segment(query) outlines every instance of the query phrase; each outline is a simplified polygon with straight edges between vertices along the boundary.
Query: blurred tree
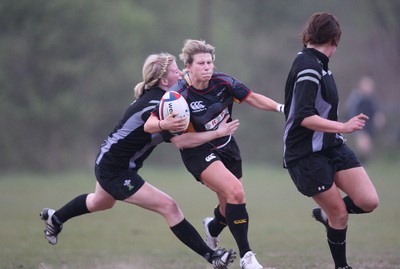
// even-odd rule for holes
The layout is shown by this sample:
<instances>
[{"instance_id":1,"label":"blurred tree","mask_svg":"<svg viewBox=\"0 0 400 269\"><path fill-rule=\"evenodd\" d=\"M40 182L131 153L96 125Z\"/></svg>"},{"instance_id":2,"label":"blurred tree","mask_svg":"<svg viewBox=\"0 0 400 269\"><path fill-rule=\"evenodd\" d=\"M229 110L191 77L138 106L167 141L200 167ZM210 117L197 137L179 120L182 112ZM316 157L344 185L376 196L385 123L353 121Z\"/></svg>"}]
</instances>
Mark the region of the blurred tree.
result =
<instances>
[{"instance_id":1,"label":"blurred tree","mask_svg":"<svg viewBox=\"0 0 400 269\"><path fill-rule=\"evenodd\" d=\"M207 41L211 42L211 30L213 14L212 12L213 10L213 1L211 0L199 0L199 9L198 7L199 13L199 17L198 28L199 26L200 39L207 40Z\"/></svg>"},{"instance_id":2,"label":"blurred tree","mask_svg":"<svg viewBox=\"0 0 400 269\"><path fill-rule=\"evenodd\" d=\"M0 122L9 131L1 133L0 145L2 152L0 167L17 168L24 166L41 170L65 168L72 164L78 164L85 155L87 147L81 144L89 134L102 129L104 122L109 122L110 113L119 109L121 103L128 98L126 74L131 73L134 66L141 66L134 58L126 59L126 55L137 49L142 51L146 45L138 39L137 35L143 38L150 35L142 29L152 28L152 15L142 9L136 8L127 1L102 2L98 1L61 0L53 1L40 0L34 1L23 0L19 1L2 1L0 7L1 42L0 53L0 83L2 88ZM112 100L116 102L108 102L105 108L92 101L95 97L104 100ZM80 158L72 157L72 148L80 152Z\"/></svg>"}]
</instances>

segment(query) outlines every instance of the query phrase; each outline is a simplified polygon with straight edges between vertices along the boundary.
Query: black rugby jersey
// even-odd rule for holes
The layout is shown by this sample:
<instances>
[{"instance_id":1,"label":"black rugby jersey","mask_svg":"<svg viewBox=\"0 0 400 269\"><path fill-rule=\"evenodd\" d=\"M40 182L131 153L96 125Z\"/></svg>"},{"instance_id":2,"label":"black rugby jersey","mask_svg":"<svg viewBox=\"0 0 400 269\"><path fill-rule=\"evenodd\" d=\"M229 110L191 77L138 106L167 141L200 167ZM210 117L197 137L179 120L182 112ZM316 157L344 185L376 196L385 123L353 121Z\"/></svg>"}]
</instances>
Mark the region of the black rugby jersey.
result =
<instances>
[{"instance_id":1,"label":"black rugby jersey","mask_svg":"<svg viewBox=\"0 0 400 269\"><path fill-rule=\"evenodd\" d=\"M170 89L178 92L185 98L189 106L190 112L190 123L188 131L199 132L214 130L218 128L219 124L227 114L229 118L228 123L231 119L233 103L236 102L240 103L246 99L252 91L233 77L223 73L214 73L212 76L206 89L198 90L192 86L184 79L182 79ZM230 136L224 138L220 138L207 143L216 147L223 146L230 140Z\"/></svg>"},{"instance_id":2,"label":"black rugby jersey","mask_svg":"<svg viewBox=\"0 0 400 269\"><path fill-rule=\"evenodd\" d=\"M315 152L344 143L344 139L341 133L327 133L311 130L300 125L303 119L310 116L317 115L326 119L337 121L338 117L338 108L339 100L337 90L333 76L328 67L329 58L322 53L314 49L308 48L304 48L297 56L292 66L287 79L285 89L285 116L286 120L284 134L284 166L286 167L300 158Z\"/></svg>"},{"instance_id":3,"label":"black rugby jersey","mask_svg":"<svg viewBox=\"0 0 400 269\"><path fill-rule=\"evenodd\" d=\"M129 169L137 170L143 166L143 162L157 145L162 142L170 139L172 136L169 132L165 132L154 134L146 133L143 128L144 124L151 114L151 112L159 103L165 91L159 88L153 88L144 91L143 95L132 103L128 108L120 121L101 146L100 151L95 163L103 168L110 169L124 170Z\"/></svg>"}]
</instances>

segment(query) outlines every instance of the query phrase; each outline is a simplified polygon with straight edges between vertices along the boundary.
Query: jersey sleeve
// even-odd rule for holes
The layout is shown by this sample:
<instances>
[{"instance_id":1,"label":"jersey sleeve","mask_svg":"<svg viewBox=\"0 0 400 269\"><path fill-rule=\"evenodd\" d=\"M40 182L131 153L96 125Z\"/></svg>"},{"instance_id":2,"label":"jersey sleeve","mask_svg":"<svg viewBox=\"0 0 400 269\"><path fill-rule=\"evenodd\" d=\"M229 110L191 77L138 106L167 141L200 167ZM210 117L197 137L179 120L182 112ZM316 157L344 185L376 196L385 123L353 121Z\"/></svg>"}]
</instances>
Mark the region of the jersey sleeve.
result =
<instances>
[{"instance_id":1,"label":"jersey sleeve","mask_svg":"<svg viewBox=\"0 0 400 269\"><path fill-rule=\"evenodd\" d=\"M148 119L152 114L152 109L150 106L148 109L144 110L141 117L144 122L146 122Z\"/></svg>"},{"instance_id":2,"label":"jersey sleeve","mask_svg":"<svg viewBox=\"0 0 400 269\"><path fill-rule=\"evenodd\" d=\"M242 102L251 94L252 90L250 89L238 80L232 77L231 76L231 81L232 91L234 99L235 102L240 103Z\"/></svg>"},{"instance_id":3,"label":"jersey sleeve","mask_svg":"<svg viewBox=\"0 0 400 269\"><path fill-rule=\"evenodd\" d=\"M231 96L232 95L234 102L239 103L243 102L251 93L253 91L250 89L238 80L235 78L227 74L219 72L215 73L214 73L213 77L218 81L223 84L227 85L229 88Z\"/></svg>"},{"instance_id":4,"label":"jersey sleeve","mask_svg":"<svg viewBox=\"0 0 400 269\"><path fill-rule=\"evenodd\" d=\"M151 115L154 116L155 116L159 119L160 119L159 112L159 106L157 106L157 107L152 110L154 111L151 111Z\"/></svg>"},{"instance_id":5,"label":"jersey sleeve","mask_svg":"<svg viewBox=\"0 0 400 269\"><path fill-rule=\"evenodd\" d=\"M320 86L322 75L322 69L315 66L304 66L297 74L295 85L293 98L292 102L294 102L294 114L296 119L302 121L304 118L318 114L315 107L315 102Z\"/></svg>"}]
</instances>

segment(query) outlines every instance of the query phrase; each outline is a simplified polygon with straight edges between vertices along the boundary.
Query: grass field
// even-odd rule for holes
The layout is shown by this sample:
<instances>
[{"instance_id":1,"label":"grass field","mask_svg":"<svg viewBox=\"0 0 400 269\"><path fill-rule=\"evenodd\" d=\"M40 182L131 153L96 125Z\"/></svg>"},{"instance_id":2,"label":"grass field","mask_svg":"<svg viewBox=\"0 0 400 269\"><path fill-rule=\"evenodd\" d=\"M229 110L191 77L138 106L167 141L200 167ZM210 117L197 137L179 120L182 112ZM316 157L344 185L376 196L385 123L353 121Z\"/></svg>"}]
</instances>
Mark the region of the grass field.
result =
<instances>
[{"instance_id":1,"label":"grass field","mask_svg":"<svg viewBox=\"0 0 400 269\"><path fill-rule=\"evenodd\" d=\"M115 269L134 269L211 268L203 259L176 240L160 216L137 207L119 203L111 210L72 219L67 222L56 246L49 245L43 235L44 224L39 218L39 212L42 207L58 208L75 196L92 191L95 183L94 176L88 172L40 176L25 174L2 175L0 179L0 269L28 269L32 268L49 269L90 269L94 268ZM310 217L310 210L314 205L311 199L305 197L298 193L285 170L278 167L267 167L244 165L245 185L247 197L247 206L250 216L250 226L249 237L252 249L256 252L260 262L266 266L289 269L329 269L333 267L323 227ZM367 168L380 194L380 206L374 213L367 215L351 215L348 233L348 260L354 269L393 269L400 268L400 234L399 230L400 216L400 187L399 164L376 163ZM184 168L164 170L146 166L140 174L151 183L168 193L177 200L189 221L203 234L202 223L203 218L211 214L216 200L211 192L191 178ZM226 229L221 237L223 247L236 248L230 233ZM239 268L237 259L231 268Z\"/></svg>"}]
</instances>

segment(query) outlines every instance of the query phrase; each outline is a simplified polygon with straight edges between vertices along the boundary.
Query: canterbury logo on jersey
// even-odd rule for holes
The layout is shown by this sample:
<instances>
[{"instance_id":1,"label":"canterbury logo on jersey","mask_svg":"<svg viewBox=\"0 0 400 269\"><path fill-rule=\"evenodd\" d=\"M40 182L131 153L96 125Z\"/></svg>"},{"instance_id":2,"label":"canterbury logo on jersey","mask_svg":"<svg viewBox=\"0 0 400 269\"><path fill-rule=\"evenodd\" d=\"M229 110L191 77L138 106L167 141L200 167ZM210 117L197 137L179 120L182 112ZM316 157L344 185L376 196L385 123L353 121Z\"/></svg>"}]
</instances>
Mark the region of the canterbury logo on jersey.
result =
<instances>
[{"instance_id":1,"label":"canterbury logo on jersey","mask_svg":"<svg viewBox=\"0 0 400 269\"><path fill-rule=\"evenodd\" d=\"M203 105L203 101L195 101L190 103L190 106L192 110L191 112L193 113L200 112L204 110L205 110L205 106Z\"/></svg>"},{"instance_id":2,"label":"canterbury logo on jersey","mask_svg":"<svg viewBox=\"0 0 400 269\"><path fill-rule=\"evenodd\" d=\"M242 224L247 223L247 220L245 219L237 219L239 220L234 220L234 222L232 223L237 224Z\"/></svg>"}]
</instances>

